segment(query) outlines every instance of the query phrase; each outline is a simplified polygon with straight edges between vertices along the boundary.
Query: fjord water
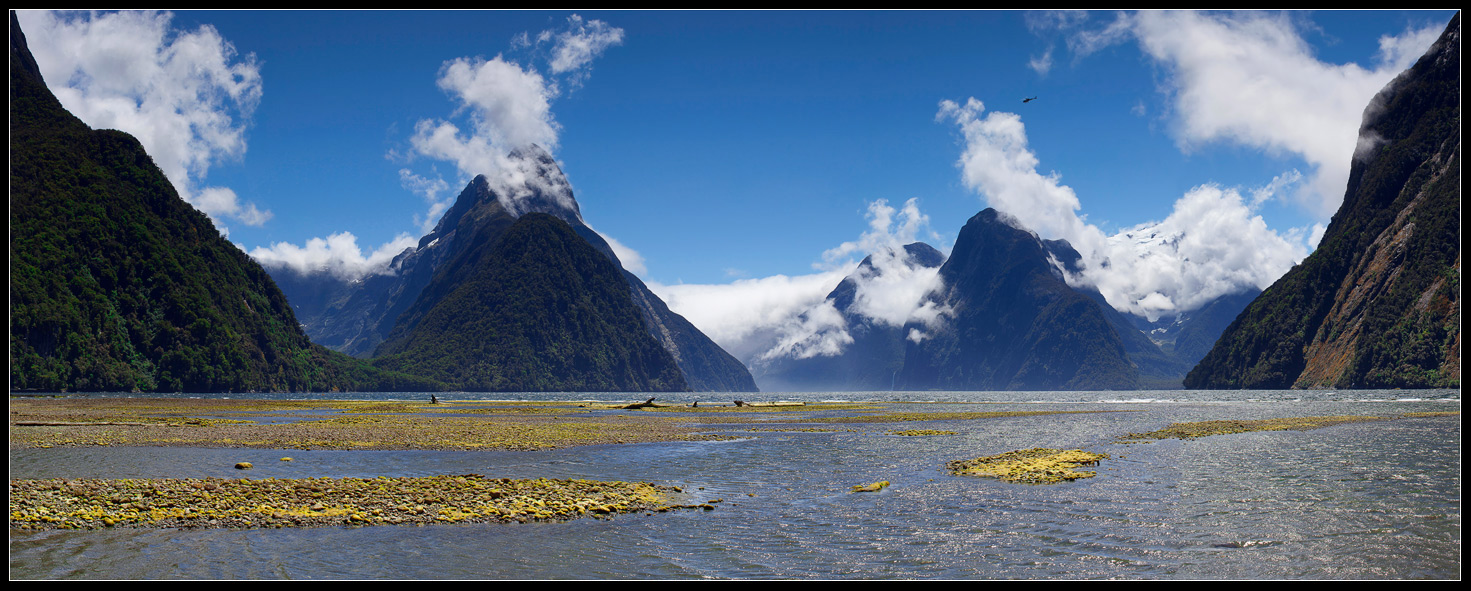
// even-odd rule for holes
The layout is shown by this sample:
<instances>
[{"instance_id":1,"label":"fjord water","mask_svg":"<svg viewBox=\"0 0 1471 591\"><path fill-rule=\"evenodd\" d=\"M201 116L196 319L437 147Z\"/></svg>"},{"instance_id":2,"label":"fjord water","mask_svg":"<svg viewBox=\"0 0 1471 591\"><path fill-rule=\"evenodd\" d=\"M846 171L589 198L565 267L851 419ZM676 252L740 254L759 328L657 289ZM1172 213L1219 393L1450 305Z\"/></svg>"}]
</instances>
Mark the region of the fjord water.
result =
<instances>
[{"instance_id":1,"label":"fjord water","mask_svg":"<svg viewBox=\"0 0 1471 591\"><path fill-rule=\"evenodd\" d=\"M1141 392L962 392L761 394L759 399L884 401L877 408L902 412L1049 410L1105 410L1118 412L904 423L793 425L790 413L751 413L748 423L715 425L732 440L595 446L536 452L290 451L295 462L279 462L280 450L157 448L63 448L10 451L11 478L239 477L234 462L252 461L251 478L414 476L474 473L490 476L639 480L680 486L697 502L720 499L713 511L688 510L544 524L342 527L266 530L180 530L10 531L10 576L14 579L59 578L398 578L402 579L559 578L1456 578L1460 577L1460 416L1429 417L1343 424L1311 431L1258 432L1141 444L1116 444L1116 437L1185 421L1460 411L1459 391ZM1095 477L1056 485L1024 485L945 473L945 462L1034 447L1077 448L1109 454ZM725 401L730 394L660 395L660 402ZM956 431L956 435L901 437L890 432L913 428ZM849 487L883 480L893 484L879 493L851 493ZM465 395L446 398L553 399L555 395ZM618 400L633 396L572 394L560 398ZM413 395L353 394L345 398L417 398Z\"/></svg>"}]
</instances>

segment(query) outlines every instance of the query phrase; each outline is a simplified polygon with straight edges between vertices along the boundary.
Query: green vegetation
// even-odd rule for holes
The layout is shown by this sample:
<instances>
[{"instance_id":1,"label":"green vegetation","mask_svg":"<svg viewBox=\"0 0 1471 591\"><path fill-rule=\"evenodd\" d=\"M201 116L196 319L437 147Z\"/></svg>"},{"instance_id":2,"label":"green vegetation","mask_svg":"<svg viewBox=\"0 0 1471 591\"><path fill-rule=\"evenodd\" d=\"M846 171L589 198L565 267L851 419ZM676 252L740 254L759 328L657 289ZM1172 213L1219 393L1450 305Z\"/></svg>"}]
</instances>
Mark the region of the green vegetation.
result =
<instances>
[{"instance_id":1,"label":"green vegetation","mask_svg":"<svg viewBox=\"0 0 1471 591\"><path fill-rule=\"evenodd\" d=\"M461 276L456 286L430 308L408 329L402 323L379 349L374 364L385 369L435 378L463 391L681 391L688 387L672 357L645 329L641 311L633 304L626 281L609 259L582 239L563 221L547 214L527 213L494 239L483 238L490 248L466 251L464 257L474 259L447 264Z\"/></svg>"},{"instance_id":2,"label":"green vegetation","mask_svg":"<svg viewBox=\"0 0 1471 591\"><path fill-rule=\"evenodd\" d=\"M299 327L285 298L260 266L220 235L208 218L184 202L136 139L116 130L92 130L65 110L45 86L12 15L10 116L10 387L14 390L184 392L375 390L440 390L438 382L379 369L311 344Z\"/></svg>"},{"instance_id":3,"label":"green vegetation","mask_svg":"<svg viewBox=\"0 0 1471 591\"><path fill-rule=\"evenodd\" d=\"M1459 386L1460 124L1459 14L1429 54L1377 96L1360 136L1383 141L1354 160L1345 199L1314 253L1271 286L1232 323L1209 354L1185 379L1187 388L1275 389L1293 387L1381 388L1454 388Z\"/></svg>"}]
</instances>

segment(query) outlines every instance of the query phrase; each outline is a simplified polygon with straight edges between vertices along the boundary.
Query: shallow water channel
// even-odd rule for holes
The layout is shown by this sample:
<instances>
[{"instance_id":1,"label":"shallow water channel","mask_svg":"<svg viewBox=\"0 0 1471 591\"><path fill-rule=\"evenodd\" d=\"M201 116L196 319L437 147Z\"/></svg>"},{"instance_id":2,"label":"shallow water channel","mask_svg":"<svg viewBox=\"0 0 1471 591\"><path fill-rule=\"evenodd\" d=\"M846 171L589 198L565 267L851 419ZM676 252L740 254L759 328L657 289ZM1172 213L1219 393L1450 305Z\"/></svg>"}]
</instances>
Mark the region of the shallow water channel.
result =
<instances>
[{"instance_id":1,"label":"shallow water channel","mask_svg":"<svg viewBox=\"0 0 1471 591\"><path fill-rule=\"evenodd\" d=\"M253 462L250 478L417 476L476 473L494 477L636 480L681 486L697 501L719 500L714 511L691 510L556 523L343 527L258 530L111 529L83 531L10 531L11 579L91 578L286 579L383 578L409 579L694 578L1459 578L1460 569L1460 418L1449 416L1352 423L1315 430L1259 432L1139 444L1115 443L1116 437L1187 421L1461 410L1458 396L1434 399L1274 400L1158 400L1156 393L1117 397L1110 401L1012 402L991 405L927 404L921 411L1116 410L1123 412L873 424L791 424L789 413L751 414L751 423L711 426L738 438L724 441L604 445L529 452L345 451L167 448L63 448L10 450L10 478L239 478L235 462ZM945 462L1034 447L1077 448L1109 454L1092 478L1054 485L1029 485L947 474ZM889 434L902 429L955 430L955 435L908 437ZM880 493L851 493L852 485L891 481ZM893 410L913 413L915 405L891 405Z\"/></svg>"}]
</instances>

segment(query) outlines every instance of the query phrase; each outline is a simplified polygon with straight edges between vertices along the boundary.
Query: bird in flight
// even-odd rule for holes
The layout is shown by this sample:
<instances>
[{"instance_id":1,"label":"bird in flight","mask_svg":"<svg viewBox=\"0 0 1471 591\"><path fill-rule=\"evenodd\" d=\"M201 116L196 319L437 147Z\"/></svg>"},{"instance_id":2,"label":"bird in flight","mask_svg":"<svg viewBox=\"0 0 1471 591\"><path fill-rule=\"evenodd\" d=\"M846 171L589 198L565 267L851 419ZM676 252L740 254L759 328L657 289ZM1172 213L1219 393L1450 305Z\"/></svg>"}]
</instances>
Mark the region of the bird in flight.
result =
<instances>
[{"instance_id":1,"label":"bird in flight","mask_svg":"<svg viewBox=\"0 0 1471 591\"><path fill-rule=\"evenodd\" d=\"M1032 97L1023 99L1022 102L1024 103L1028 103L1037 99L1038 97L1034 96Z\"/></svg>"}]
</instances>

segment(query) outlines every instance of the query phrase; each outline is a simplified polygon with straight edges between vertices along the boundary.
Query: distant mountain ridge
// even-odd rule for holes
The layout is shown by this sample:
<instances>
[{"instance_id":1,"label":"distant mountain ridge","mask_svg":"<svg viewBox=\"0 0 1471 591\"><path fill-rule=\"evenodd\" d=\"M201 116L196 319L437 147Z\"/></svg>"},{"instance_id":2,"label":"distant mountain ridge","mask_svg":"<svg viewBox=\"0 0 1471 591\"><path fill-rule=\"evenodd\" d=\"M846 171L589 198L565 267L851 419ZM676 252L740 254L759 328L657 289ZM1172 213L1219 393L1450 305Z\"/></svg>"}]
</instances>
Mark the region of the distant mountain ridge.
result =
<instances>
[{"instance_id":1,"label":"distant mountain ridge","mask_svg":"<svg viewBox=\"0 0 1471 591\"><path fill-rule=\"evenodd\" d=\"M1380 92L1366 109L1345 197L1314 253L1272 285L1236 318L1207 356L1188 375L1184 384L1192 388L1374 388L1459 387L1460 341L1460 20L1458 12L1429 52Z\"/></svg>"}]
</instances>

